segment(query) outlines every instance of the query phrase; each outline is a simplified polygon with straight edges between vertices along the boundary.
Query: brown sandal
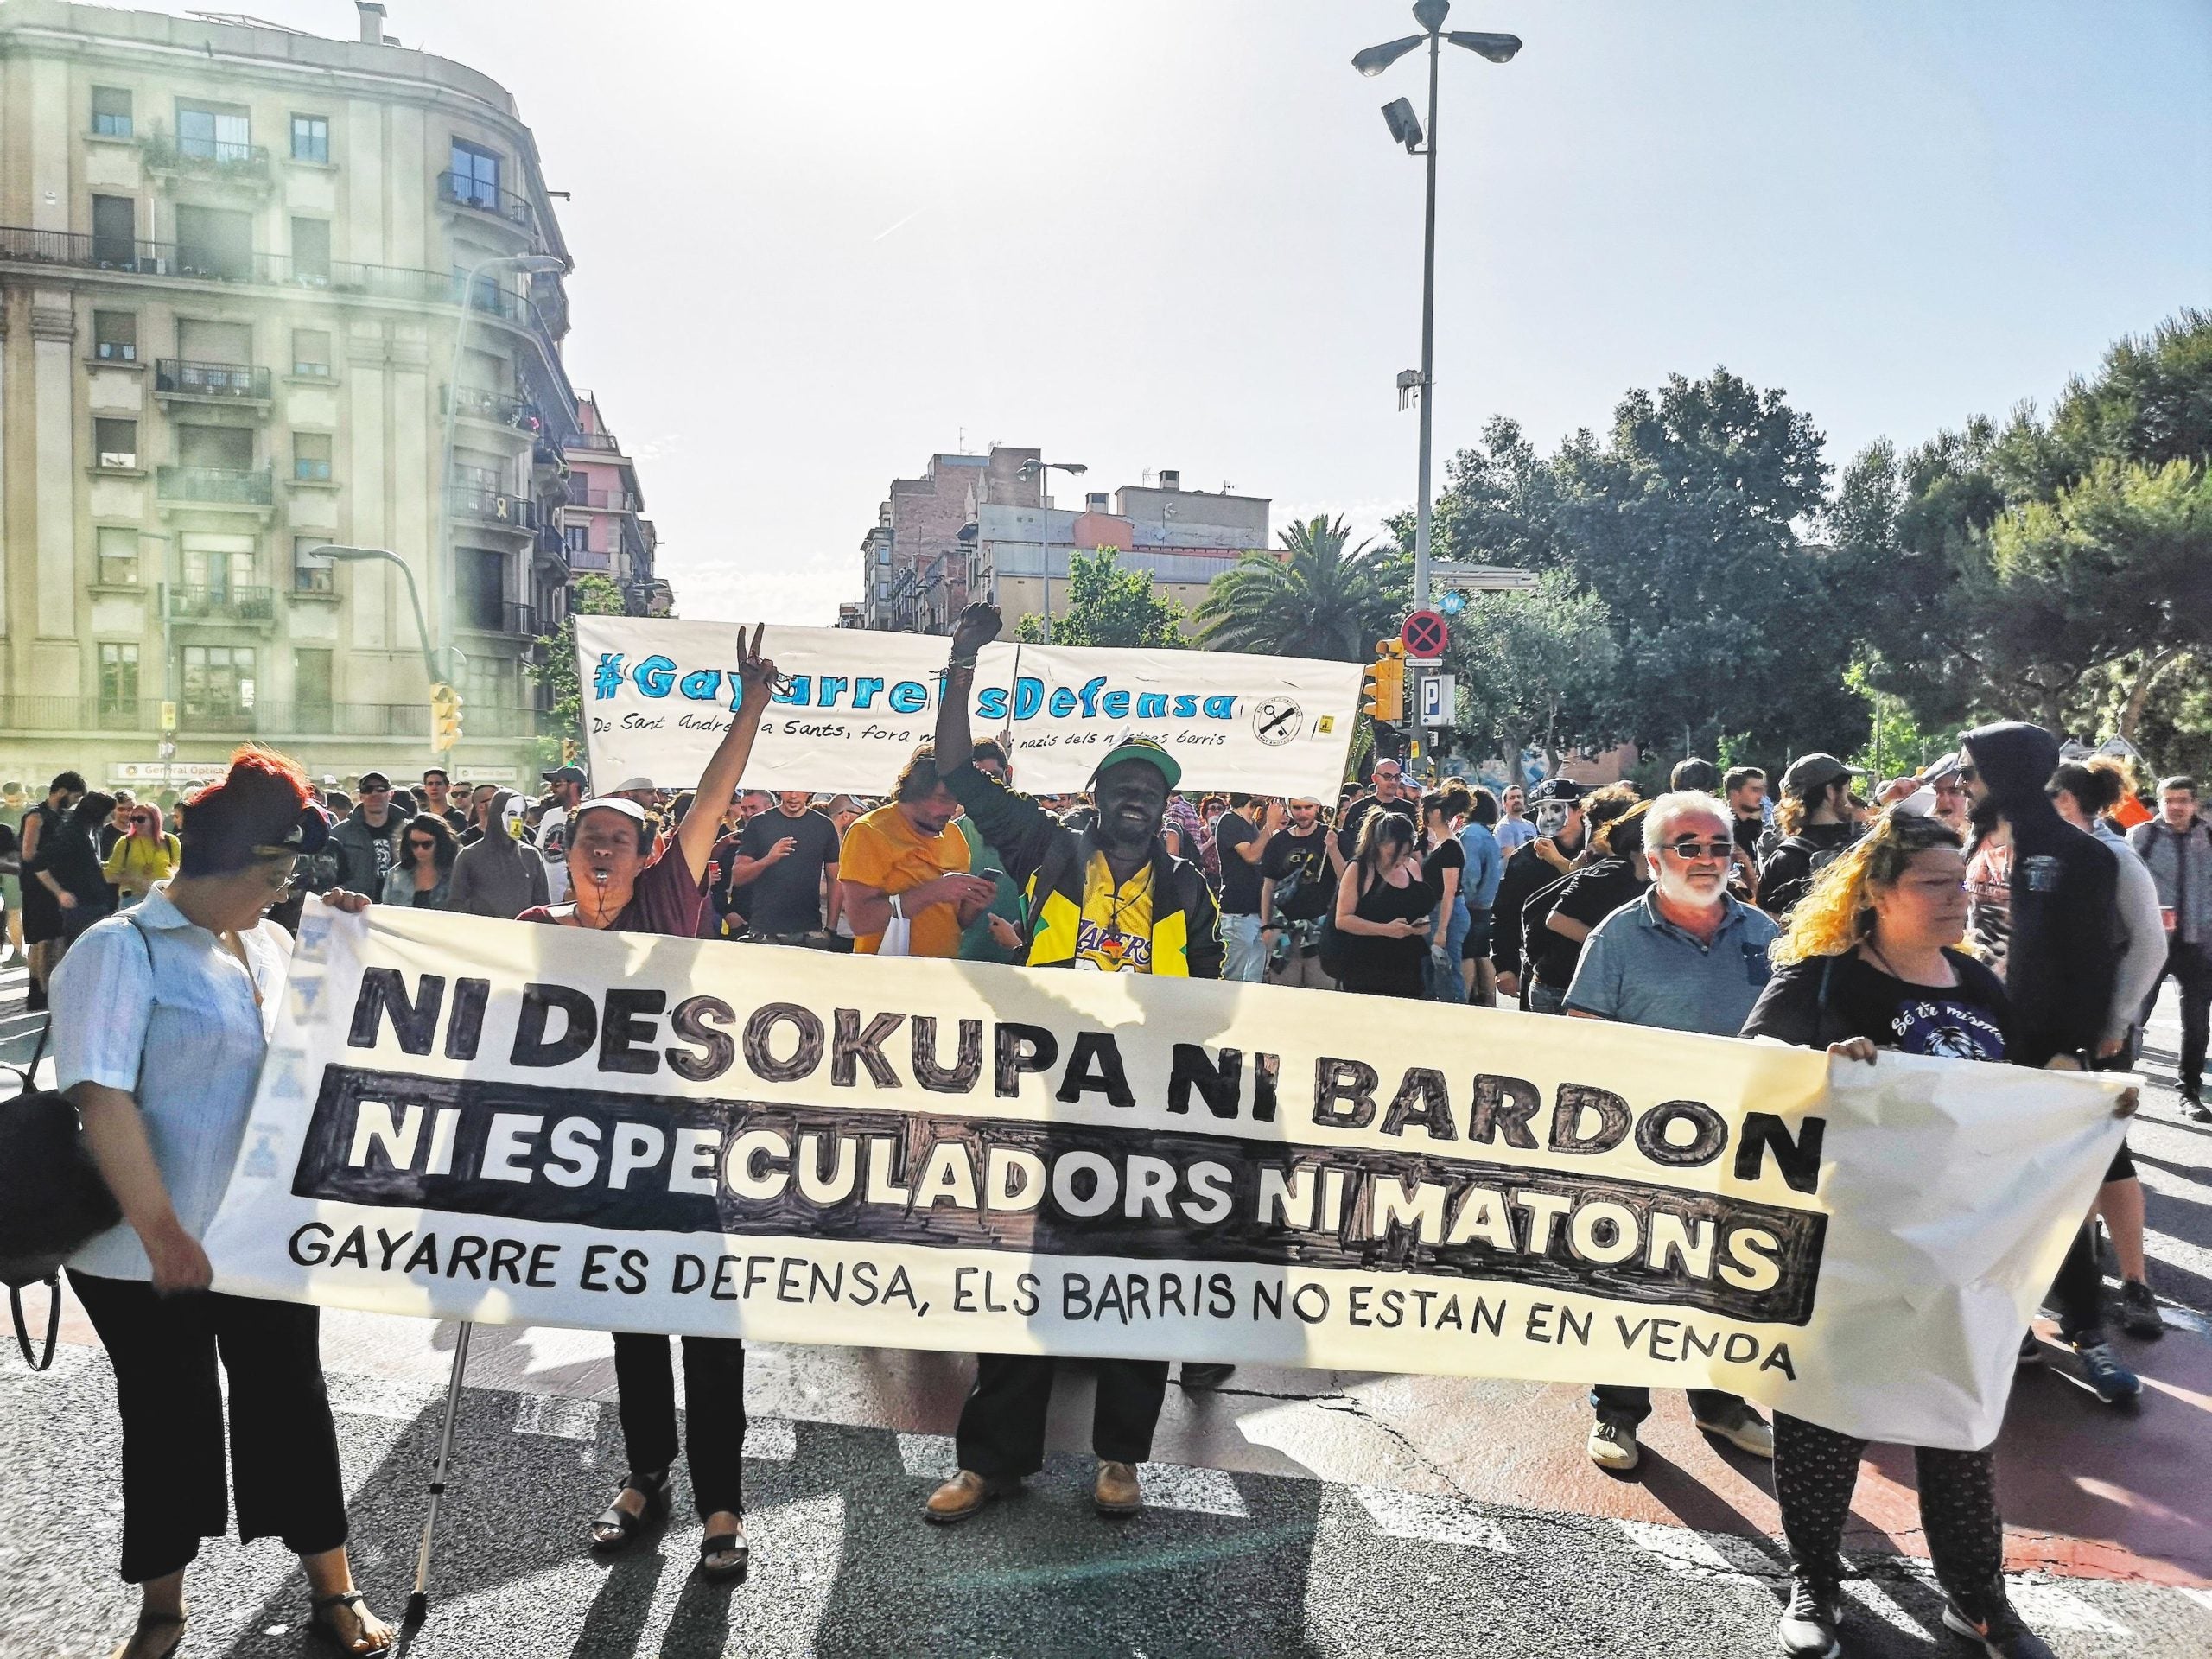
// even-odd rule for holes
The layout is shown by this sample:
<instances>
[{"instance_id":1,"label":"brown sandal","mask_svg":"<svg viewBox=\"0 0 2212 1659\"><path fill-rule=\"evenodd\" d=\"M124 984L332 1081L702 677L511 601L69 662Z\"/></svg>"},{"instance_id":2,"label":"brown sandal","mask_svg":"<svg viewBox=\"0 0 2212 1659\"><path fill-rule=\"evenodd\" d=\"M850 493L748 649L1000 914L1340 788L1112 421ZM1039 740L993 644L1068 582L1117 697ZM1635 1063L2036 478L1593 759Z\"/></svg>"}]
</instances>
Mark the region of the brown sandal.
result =
<instances>
[{"instance_id":1,"label":"brown sandal","mask_svg":"<svg viewBox=\"0 0 2212 1659\"><path fill-rule=\"evenodd\" d=\"M341 1605L350 1606L364 1635L357 1639L366 1640L365 1625L370 1616L363 1595L355 1590L316 1598L310 1602L309 1629L347 1659L382 1659L391 1651L392 1641L389 1637L379 1645L360 1647L340 1630L332 1611Z\"/></svg>"}]
</instances>

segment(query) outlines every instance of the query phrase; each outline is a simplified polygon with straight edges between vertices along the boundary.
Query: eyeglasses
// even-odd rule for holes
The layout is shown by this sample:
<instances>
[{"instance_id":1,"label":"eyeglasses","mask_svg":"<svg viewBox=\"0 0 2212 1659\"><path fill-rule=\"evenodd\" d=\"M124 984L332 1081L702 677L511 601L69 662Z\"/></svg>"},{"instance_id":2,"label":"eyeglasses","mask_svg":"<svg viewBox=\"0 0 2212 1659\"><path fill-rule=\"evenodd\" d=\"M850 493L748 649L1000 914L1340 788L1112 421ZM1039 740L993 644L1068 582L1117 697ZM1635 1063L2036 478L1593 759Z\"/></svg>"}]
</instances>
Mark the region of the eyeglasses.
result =
<instances>
[{"instance_id":1,"label":"eyeglasses","mask_svg":"<svg viewBox=\"0 0 2212 1659\"><path fill-rule=\"evenodd\" d=\"M1687 861L1702 859L1726 860L1732 856L1734 849L1733 843L1727 841L1700 842L1693 838L1685 838L1665 845L1665 850Z\"/></svg>"},{"instance_id":2,"label":"eyeglasses","mask_svg":"<svg viewBox=\"0 0 2212 1659\"><path fill-rule=\"evenodd\" d=\"M370 794L385 794L391 792L391 785L363 785L359 792L365 796Z\"/></svg>"},{"instance_id":3,"label":"eyeglasses","mask_svg":"<svg viewBox=\"0 0 2212 1659\"><path fill-rule=\"evenodd\" d=\"M410 838L409 843L411 849L420 851L435 851L436 843L434 840L426 838Z\"/></svg>"},{"instance_id":4,"label":"eyeglasses","mask_svg":"<svg viewBox=\"0 0 2212 1659\"><path fill-rule=\"evenodd\" d=\"M1952 775L1957 781L1958 785L1962 788L1978 780L1979 775L1976 768L1970 766L1958 767Z\"/></svg>"},{"instance_id":5,"label":"eyeglasses","mask_svg":"<svg viewBox=\"0 0 2212 1659\"><path fill-rule=\"evenodd\" d=\"M146 825L150 826L154 821L150 816L143 814L132 814L128 821L134 825Z\"/></svg>"}]
</instances>

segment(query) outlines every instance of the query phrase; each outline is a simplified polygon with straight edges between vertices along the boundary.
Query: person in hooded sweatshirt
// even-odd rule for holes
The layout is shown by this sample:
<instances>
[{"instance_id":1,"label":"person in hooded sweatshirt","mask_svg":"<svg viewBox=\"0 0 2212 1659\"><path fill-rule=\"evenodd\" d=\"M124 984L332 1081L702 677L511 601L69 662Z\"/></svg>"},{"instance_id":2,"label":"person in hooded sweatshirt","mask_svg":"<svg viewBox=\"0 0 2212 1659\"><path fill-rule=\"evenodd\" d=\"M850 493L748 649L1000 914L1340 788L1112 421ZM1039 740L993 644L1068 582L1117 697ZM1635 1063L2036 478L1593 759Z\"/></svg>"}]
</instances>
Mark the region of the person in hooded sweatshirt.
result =
<instances>
[{"instance_id":1,"label":"person in hooded sweatshirt","mask_svg":"<svg viewBox=\"0 0 2212 1659\"><path fill-rule=\"evenodd\" d=\"M536 849L517 839L509 823L510 809L520 799L514 791L501 789L493 795L485 814L482 838L460 849L453 868L447 908L454 912L511 920L525 911L548 903L548 883L544 863Z\"/></svg>"},{"instance_id":2,"label":"person in hooded sweatshirt","mask_svg":"<svg viewBox=\"0 0 2212 1659\"><path fill-rule=\"evenodd\" d=\"M2004 980L2017 1024L2006 1059L2013 1064L2051 1069L2088 1069L2116 1058L2126 1042L2107 1032L2122 948L2117 861L2111 849L2063 820L2045 792L2061 760L2059 741L2041 727L2007 721L1967 733L1960 775L1971 801L1972 840L1968 850L1969 929L1986 963ZM2106 1404L2128 1406L2140 1397L2140 1380L2113 1355L2105 1331L2102 1276L2086 1218L2053 1286L2063 1336L2079 1357L2084 1379ZM2123 1180L2134 1172L2124 1146L2105 1179ZM2021 1351L2024 1363L2034 1363L2041 1351L2031 1332Z\"/></svg>"}]
</instances>

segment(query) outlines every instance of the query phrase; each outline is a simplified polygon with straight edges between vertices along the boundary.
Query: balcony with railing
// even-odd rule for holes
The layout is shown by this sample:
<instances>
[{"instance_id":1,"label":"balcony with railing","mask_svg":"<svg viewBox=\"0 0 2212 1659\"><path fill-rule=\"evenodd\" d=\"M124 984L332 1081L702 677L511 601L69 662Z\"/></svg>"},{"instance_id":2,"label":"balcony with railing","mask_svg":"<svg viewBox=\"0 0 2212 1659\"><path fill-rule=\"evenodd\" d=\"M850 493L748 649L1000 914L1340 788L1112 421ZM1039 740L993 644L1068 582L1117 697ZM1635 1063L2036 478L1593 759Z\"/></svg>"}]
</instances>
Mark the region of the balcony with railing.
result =
<instances>
[{"instance_id":1,"label":"balcony with railing","mask_svg":"<svg viewBox=\"0 0 2212 1659\"><path fill-rule=\"evenodd\" d=\"M429 728L428 702L371 703L257 699L245 708L232 701L178 702L176 730L196 736L325 736L427 740ZM0 696L0 728L14 733L109 731L156 733L162 729L161 702L152 698L64 695ZM465 739L522 739L537 735L545 717L537 709L464 704Z\"/></svg>"},{"instance_id":2,"label":"balcony with railing","mask_svg":"<svg viewBox=\"0 0 2212 1659\"><path fill-rule=\"evenodd\" d=\"M199 136L177 137L157 126L140 140L142 155L148 171L159 175L188 175L244 184L264 189L270 184L270 155L266 146Z\"/></svg>"},{"instance_id":3,"label":"balcony with railing","mask_svg":"<svg viewBox=\"0 0 2212 1659\"><path fill-rule=\"evenodd\" d=\"M458 616L461 626L473 631L533 638L537 634L537 616L533 606L465 594L460 599Z\"/></svg>"},{"instance_id":4,"label":"balcony with railing","mask_svg":"<svg viewBox=\"0 0 2212 1659\"><path fill-rule=\"evenodd\" d=\"M579 432L570 439L569 448L587 451L613 454L621 454L620 444L613 434L602 432Z\"/></svg>"},{"instance_id":5,"label":"balcony with railing","mask_svg":"<svg viewBox=\"0 0 2212 1659\"><path fill-rule=\"evenodd\" d=\"M445 204L467 207L502 219L536 240L537 226L536 212L526 198L485 181L448 170L437 175L438 199Z\"/></svg>"},{"instance_id":6,"label":"balcony with railing","mask_svg":"<svg viewBox=\"0 0 2212 1659\"><path fill-rule=\"evenodd\" d=\"M174 621L270 622L275 613L274 589L266 586L232 586L176 585L168 588L168 617Z\"/></svg>"},{"instance_id":7,"label":"balcony with railing","mask_svg":"<svg viewBox=\"0 0 2212 1659\"><path fill-rule=\"evenodd\" d=\"M541 433L544 424L535 405L525 399L476 388L464 386L448 389L446 395L453 411L461 417L503 426L522 433L535 435Z\"/></svg>"},{"instance_id":8,"label":"balcony with railing","mask_svg":"<svg viewBox=\"0 0 2212 1659\"><path fill-rule=\"evenodd\" d=\"M572 482L568 490L568 499L570 505L596 510L634 512L639 510L641 505L638 497L630 492L595 490Z\"/></svg>"},{"instance_id":9,"label":"balcony with railing","mask_svg":"<svg viewBox=\"0 0 2212 1659\"><path fill-rule=\"evenodd\" d=\"M270 396L269 370L244 365L195 361L169 358L156 359L156 393L181 397L224 401L268 401Z\"/></svg>"},{"instance_id":10,"label":"balcony with railing","mask_svg":"<svg viewBox=\"0 0 2212 1659\"><path fill-rule=\"evenodd\" d=\"M538 516L535 503L529 499L477 486L454 485L448 490L449 510L457 516L521 532L533 532L538 526Z\"/></svg>"},{"instance_id":11,"label":"balcony with railing","mask_svg":"<svg viewBox=\"0 0 2212 1659\"><path fill-rule=\"evenodd\" d=\"M197 466L162 465L156 469L156 493L161 500L264 507L274 505L273 477L270 468L238 468Z\"/></svg>"},{"instance_id":12,"label":"balcony with railing","mask_svg":"<svg viewBox=\"0 0 2212 1659\"><path fill-rule=\"evenodd\" d=\"M339 260L306 259L220 245L168 242L0 225L0 263L58 265L163 277L322 289L351 296L455 306L462 304L464 277L453 272ZM539 333L550 350L559 334L532 299L480 278L469 299L470 308Z\"/></svg>"}]
</instances>

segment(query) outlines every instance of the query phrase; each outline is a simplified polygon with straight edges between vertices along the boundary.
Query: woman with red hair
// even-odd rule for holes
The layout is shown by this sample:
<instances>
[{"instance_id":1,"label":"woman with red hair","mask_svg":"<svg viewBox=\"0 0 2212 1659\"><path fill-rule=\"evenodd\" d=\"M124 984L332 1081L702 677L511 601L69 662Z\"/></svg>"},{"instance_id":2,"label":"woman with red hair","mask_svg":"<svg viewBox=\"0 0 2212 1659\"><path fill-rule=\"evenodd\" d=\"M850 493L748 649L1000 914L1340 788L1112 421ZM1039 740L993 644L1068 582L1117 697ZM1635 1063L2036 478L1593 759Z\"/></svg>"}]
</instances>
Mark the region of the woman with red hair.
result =
<instances>
[{"instance_id":1,"label":"woman with red hair","mask_svg":"<svg viewBox=\"0 0 2212 1659\"><path fill-rule=\"evenodd\" d=\"M152 885L141 905L88 927L54 973L51 988L57 1081L81 1115L86 1140L124 1217L71 1258L70 1280L111 1359L123 1431L123 1578L142 1588L139 1620L119 1659L164 1659L183 1639L185 1573L203 1537L223 1535L233 1492L242 1541L276 1535L300 1557L312 1591L310 1623L343 1653L365 1659L388 1652L393 1634L355 1592L346 1549L346 1522L335 1432L321 1367L317 1307L217 1294L200 1237L213 1217L237 1156L288 970L291 938L265 915L286 894L298 860L321 849L329 828L301 770L286 758L251 747L238 751L224 777L186 800L178 874ZM228 1380L230 1492L226 1491L225 1406L218 1361ZM361 909L365 897L331 894L342 909Z\"/></svg>"}]
</instances>

